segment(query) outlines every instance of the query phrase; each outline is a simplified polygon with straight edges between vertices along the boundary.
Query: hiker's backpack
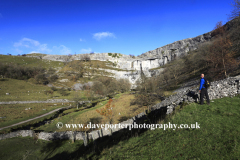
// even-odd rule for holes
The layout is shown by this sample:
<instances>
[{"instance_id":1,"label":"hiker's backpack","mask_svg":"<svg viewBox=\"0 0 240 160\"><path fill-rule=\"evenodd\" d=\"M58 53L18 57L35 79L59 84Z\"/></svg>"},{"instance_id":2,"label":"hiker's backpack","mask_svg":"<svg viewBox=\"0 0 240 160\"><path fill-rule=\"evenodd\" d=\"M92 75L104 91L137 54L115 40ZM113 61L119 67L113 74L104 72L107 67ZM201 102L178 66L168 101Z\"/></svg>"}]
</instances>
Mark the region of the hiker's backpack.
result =
<instances>
[{"instance_id":1,"label":"hiker's backpack","mask_svg":"<svg viewBox=\"0 0 240 160\"><path fill-rule=\"evenodd\" d=\"M204 78L205 82L204 85L206 89L210 87L211 83L210 85L210 81Z\"/></svg>"}]
</instances>

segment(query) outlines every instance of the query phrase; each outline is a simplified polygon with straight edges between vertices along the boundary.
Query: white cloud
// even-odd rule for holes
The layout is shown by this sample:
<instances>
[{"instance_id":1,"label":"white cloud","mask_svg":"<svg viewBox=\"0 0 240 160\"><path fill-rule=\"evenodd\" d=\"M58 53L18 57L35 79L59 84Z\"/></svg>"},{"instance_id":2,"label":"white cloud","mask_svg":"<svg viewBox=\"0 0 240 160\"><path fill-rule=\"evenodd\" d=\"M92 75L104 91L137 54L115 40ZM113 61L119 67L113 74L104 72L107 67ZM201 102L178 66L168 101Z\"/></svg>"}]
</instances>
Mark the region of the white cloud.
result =
<instances>
[{"instance_id":1,"label":"white cloud","mask_svg":"<svg viewBox=\"0 0 240 160\"><path fill-rule=\"evenodd\" d=\"M103 38L109 37L116 38L114 34L109 32L100 32L93 34L93 38L97 40L101 40Z\"/></svg>"},{"instance_id":2,"label":"white cloud","mask_svg":"<svg viewBox=\"0 0 240 160\"><path fill-rule=\"evenodd\" d=\"M38 41L27 38L24 38L22 39L18 42L14 43L14 47L23 47L30 48L30 46L39 46L40 44Z\"/></svg>"},{"instance_id":3,"label":"white cloud","mask_svg":"<svg viewBox=\"0 0 240 160\"><path fill-rule=\"evenodd\" d=\"M0 18L3 18L2 14L0 12Z\"/></svg>"},{"instance_id":4,"label":"white cloud","mask_svg":"<svg viewBox=\"0 0 240 160\"><path fill-rule=\"evenodd\" d=\"M90 48L86 49L82 49L81 48L80 53L88 53L92 52L92 49Z\"/></svg>"},{"instance_id":5,"label":"white cloud","mask_svg":"<svg viewBox=\"0 0 240 160\"><path fill-rule=\"evenodd\" d=\"M54 53L58 54L65 55L71 54L71 50L65 46L63 45L58 46L60 47L54 46L53 45L53 49Z\"/></svg>"},{"instance_id":6,"label":"white cloud","mask_svg":"<svg viewBox=\"0 0 240 160\"><path fill-rule=\"evenodd\" d=\"M19 54L21 54L23 51L17 48L14 50Z\"/></svg>"},{"instance_id":7,"label":"white cloud","mask_svg":"<svg viewBox=\"0 0 240 160\"><path fill-rule=\"evenodd\" d=\"M39 41L27 38L23 38L18 42L14 43L15 50L19 53L22 53L23 51L19 49L19 48L27 50L27 52L25 51L27 53L37 53L54 54L60 54L64 55L72 53L71 52L71 50L65 46L63 45L58 46L54 46L51 48L49 48L47 44L41 44Z\"/></svg>"},{"instance_id":8,"label":"white cloud","mask_svg":"<svg viewBox=\"0 0 240 160\"><path fill-rule=\"evenodd\" d=\"M80 38L79 40L80 42L84 42L85 40Z\"/></svg>"}]
</instances>

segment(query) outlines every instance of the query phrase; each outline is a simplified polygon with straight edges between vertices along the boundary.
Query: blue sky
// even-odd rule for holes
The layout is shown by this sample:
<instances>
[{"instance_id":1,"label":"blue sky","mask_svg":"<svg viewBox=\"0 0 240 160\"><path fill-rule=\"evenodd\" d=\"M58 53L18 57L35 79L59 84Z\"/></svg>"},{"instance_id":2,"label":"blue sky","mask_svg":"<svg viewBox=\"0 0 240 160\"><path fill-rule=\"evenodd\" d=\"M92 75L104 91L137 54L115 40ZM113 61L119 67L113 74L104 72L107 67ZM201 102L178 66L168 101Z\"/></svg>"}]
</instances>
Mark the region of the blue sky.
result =
<instances>
[{"instance_id":1,"label":"blue sky","mask_svg":"<svg viewBox=\"0 0 240 160\"><path fill-rule=\"evenodd\" d=\"M208 32L212 30L217 22L221 21L225 24L232 8L230 0L152 0L0 0L0 54L5 54L9 53L13 55L30 53L34 52L39 53L64 55L71 54L88 53L92 52L99 53L112 52L126 54L138 55L176 41L197 36Z\"/></svg>"}]
</instances>

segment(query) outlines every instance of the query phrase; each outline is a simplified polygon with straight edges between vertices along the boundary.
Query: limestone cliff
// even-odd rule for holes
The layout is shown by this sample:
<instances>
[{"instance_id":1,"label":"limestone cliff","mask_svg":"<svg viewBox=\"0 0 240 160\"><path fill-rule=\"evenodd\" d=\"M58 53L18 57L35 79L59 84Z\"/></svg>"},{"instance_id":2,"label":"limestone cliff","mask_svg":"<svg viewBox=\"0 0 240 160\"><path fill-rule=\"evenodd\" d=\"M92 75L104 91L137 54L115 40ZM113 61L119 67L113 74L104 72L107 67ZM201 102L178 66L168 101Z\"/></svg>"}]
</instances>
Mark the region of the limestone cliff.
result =
<instances>
[{"instance_id":1,"label":"limestone cliff","mask_svg":"<svg viewBox=\"0 0 240 160\"><path fill-rule=\"evenodd\" d=\"M143 55L137 56L140 58L151 58L158 59L160 65L163 65L177 57L186 55L189 51L195 50L198 48L199 44L201 44L207 41L210 41L212 37L210 32L207 33L202 35L196 36L198 37L183 39L185 40L176 41L172 43L156 49L154 50L152 50L142 54Z\"/></svg>"}]
</instances>

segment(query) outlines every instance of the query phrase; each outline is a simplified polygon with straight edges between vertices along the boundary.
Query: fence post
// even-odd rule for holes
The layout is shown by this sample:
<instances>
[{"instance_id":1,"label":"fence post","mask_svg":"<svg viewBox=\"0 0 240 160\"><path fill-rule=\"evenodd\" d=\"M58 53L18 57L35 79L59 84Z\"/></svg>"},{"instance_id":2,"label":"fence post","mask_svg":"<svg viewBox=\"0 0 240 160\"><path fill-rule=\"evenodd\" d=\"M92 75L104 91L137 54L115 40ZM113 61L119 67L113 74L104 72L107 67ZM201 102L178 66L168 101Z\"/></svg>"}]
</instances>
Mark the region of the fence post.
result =
<instances>
[{"instance_id":1,"label":"fence post","mask_svg":"<svg viewBox=\"0 0 240 160\"><path fill-rule=\"evenodd\" d=\"M85 132L83 138L84 142L84 146L87 146L88 144L88 137L86 131Z\"/></svg>"},{"instance_id":2,"label":"fence post","mask_svg":"<svg viewBox=\"0 0 240 160\"><path fill-rule=\"evenodd\" d=\"M239 89L239 80L234 81L237 82L237 89Z\"/></svg>"}]
</instances>

